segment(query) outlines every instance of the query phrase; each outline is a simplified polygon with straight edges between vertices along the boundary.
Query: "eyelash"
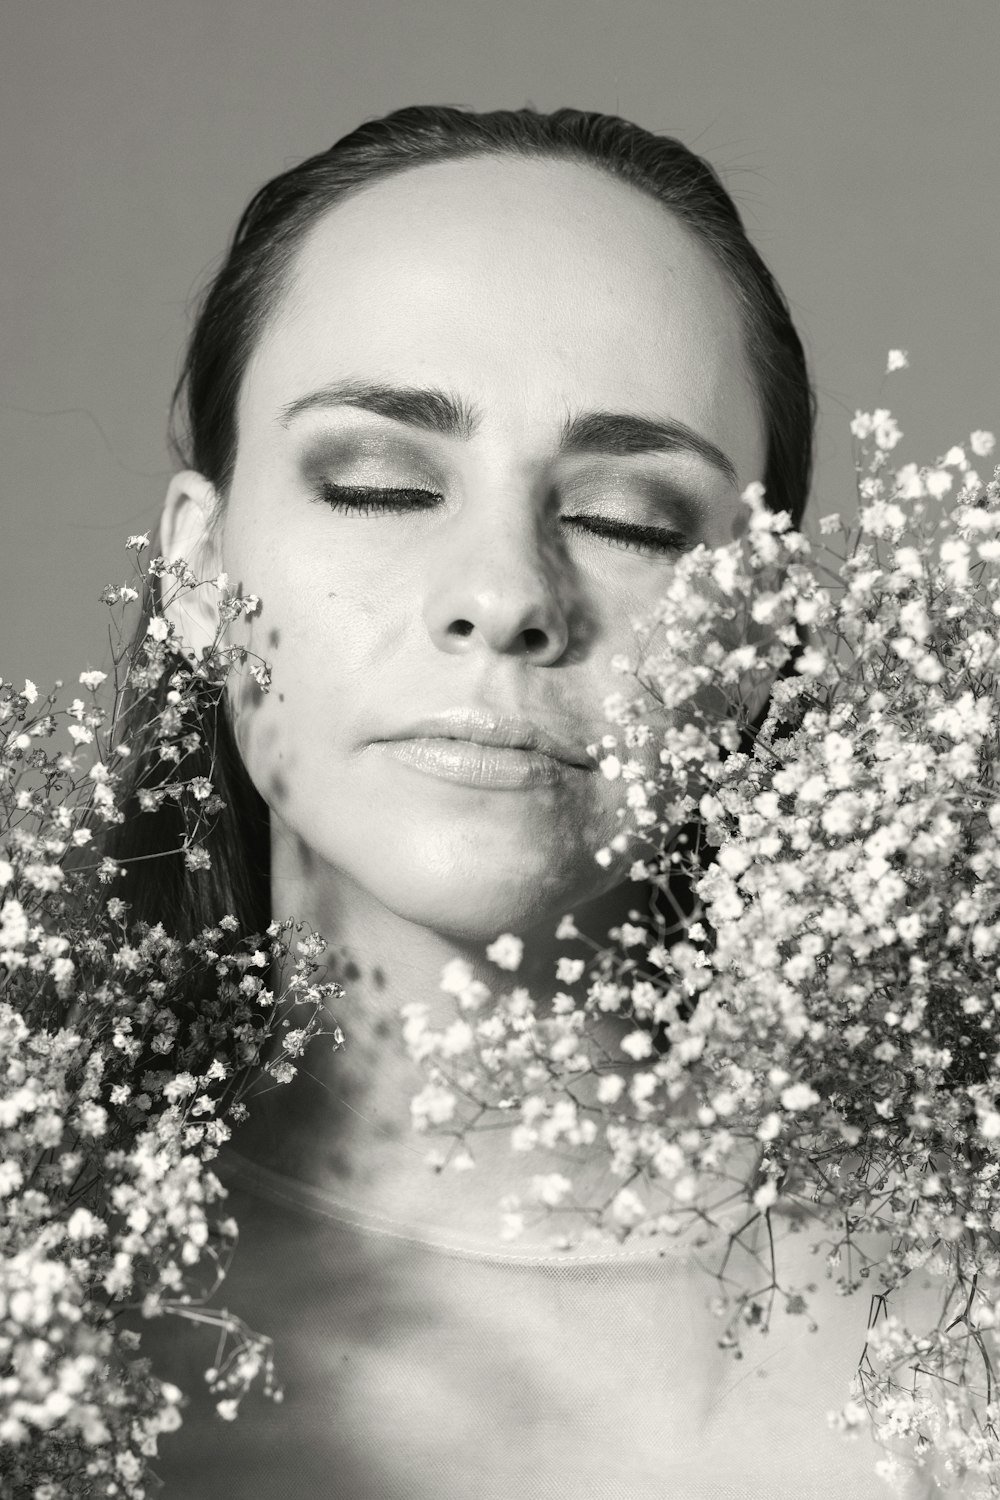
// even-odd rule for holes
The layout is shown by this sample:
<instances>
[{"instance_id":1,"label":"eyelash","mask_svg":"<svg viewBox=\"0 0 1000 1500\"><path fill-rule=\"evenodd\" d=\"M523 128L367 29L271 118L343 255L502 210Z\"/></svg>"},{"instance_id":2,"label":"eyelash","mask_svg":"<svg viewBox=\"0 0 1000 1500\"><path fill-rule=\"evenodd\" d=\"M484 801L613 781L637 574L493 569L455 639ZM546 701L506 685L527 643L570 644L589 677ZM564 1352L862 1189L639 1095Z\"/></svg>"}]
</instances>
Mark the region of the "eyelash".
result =
<instances>
[{"instance_id":1,"label":"eyelash","mask_svg":"<svg viewBox=\"0 0 1000 1500\"><path fill-rule=\"evenodd\" d=\"M323 480L317 496L332 509L366 515L413 509L423 510L432 509L441 497L429 490L403 488L399 489L340 485ZM688 549L688 539L680 532L658 527L649 527L588 517L568 517L593 535L600 536L627 550L649 549L664 554L679 553Z\"/></svg>"}]
</instances>

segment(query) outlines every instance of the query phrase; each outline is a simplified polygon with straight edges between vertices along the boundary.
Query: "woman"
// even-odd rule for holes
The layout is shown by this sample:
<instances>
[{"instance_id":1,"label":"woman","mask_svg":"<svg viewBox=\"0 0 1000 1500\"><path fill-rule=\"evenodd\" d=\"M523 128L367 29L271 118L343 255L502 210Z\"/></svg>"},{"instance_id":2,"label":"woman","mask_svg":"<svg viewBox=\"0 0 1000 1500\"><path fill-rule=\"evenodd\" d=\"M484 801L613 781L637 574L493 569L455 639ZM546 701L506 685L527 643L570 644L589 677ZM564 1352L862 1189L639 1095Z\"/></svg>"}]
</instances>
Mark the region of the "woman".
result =
<instances>
[{"instance_id":1,"label":"woman","mask_svg":"<svg viewBox=\"0 0 1000 1500\"><path fill-rule=\"evenodd\" d=\"M605 869L593 857L615 831L618 793L586 751L606 730L602 702L622 682L611 666L686 548L729 542L739 524L741 490L761 479L770 505L801 517L808 487L814 406L800 343L782 298L712 170L678 143L618 119L574 111L473 113L439 107L405 109L361 128L257 193L202 307L183 373L188 452L165 498L160 548L261 597L262 609L232 636L272 663L267 696L244 676L217 725L229 820L215 837L214 872L199 894L178 871L130 894L176 930L232 909L251 925L293 914L329 939L346 1048L314 1047L294 1084L261 1095L224 1168L242 1240L223 1301L274 1336L286 1403L249 1402L230 1427L199 1397L160 1459L168 1496L541 1499L879 1496L871 1442L846 1445L824 1420L843 1401L864 1340L864 1308L820 1297L820 1334L784 1314L741 1366L716 1347L701 1250L657 1243L553 1255L538 1224L513 1247L497 1235L497 1201L526 1180L504 1134L476 1137L474 1171L430 1173L410 1127L409 1101L424 1082L402 1044L400 1006L415 997L433 1003L432 1021L455 1014L438 986L444 964L459 957L496 987L484 946L506 931L525 942L518 978L535 996L554 990L560 916L599 940L641 902L625 856ZM151 1326L159 1370L193 1392L212 1349ZM171 611L186 648L197 654L216 632L210 589ZM590 1195L617 1187L595 1147L587 1166ZM810 1263L803 1234L787 1254L806 1278Z\"/></svg>"}]
</instances>

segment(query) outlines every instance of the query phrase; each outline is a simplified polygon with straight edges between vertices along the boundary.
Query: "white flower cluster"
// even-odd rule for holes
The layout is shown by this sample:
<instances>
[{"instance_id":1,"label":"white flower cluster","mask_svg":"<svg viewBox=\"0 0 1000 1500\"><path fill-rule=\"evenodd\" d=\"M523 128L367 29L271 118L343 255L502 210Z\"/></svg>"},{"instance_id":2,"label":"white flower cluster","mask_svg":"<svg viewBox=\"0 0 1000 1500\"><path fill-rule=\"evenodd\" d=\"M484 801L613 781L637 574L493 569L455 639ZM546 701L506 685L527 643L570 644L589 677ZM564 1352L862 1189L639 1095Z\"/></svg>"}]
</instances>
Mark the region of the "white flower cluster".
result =
<instances>
[{"instance_id":1,"label":"white flower cluster","mask_svg":"<svg viewBox=\"0 0 1000 1500\"><path fill-rule=\"evenodd\" d=\"M583 1167L600 1149L623 1190L592 1204L571 1167L533 1176L526 1195L507 1194L502 1205L509 1234L523 1232L527 1203L624 1238L712 1220L712 1202L744 1202L744 1229L781 1213L823 1224L842 1292L853 1293L876 1268L889 1293L918 1267L938 1279L942 1315L935 1329L904 1330L890 1316L870 1340L856 1395L836 1418L845 1431L870 1420L888 1445L905 1440L918 1467L936 1454L948 1475L982 1479L984 1495L1000 1496L996 1336L1000 1257L1000 658L1000 470L985 483L968 460L992 454L993 434L978 430L931 466L888 468L903 433L889 410L856 414L851 430L868 456L855 523L825 516L813 541L765 507L759 485L746 491L747 525L733 544L680 557L653 616L636 624L637 652L621 665L632 685L605 705L615 730L589 748L604 776L624 788L619 831L596 858L665 891L685 873L698 906L687 925L654 932L637 911L589 966L585 995L558 992L543 1013L523 988L473 1005L460 1037L411 1018L412 1053L434 1076L416 1122L459 1137L506 1116L514 1152L554 1150ZM721 1344L737 1349L747 1327L766 1326L759 1297L723 1289ZM859 1278L853 1240L870 1231L887 1249ZM581 961L560 958L556 979L569 987L585 980ZM807 1307L806 1293L790 1292L772 1272L794 1312ZM889 369L906 367L903 351L891 352ZM565 918L559 938L578 935Z\"/></svg>"},{"instance_id":2,"label":"white flower cluster","mask_svg":"<svg viewBox=\"0 0 1000 1500\"><path fill-rule=\"evenodd\" d=\"M157 924L131 923L128 902L104 888L126 868L100 851L103 837L124 819L121 794L133 745L118 737L129 717L125 689L161 695L150 749L164 774L138 790L139 818L169 798L185 820L183 855L191 873L210 866L201 838L222 805L208 776L197 770L201 741L192 707L197 693L222 693L228 671L248 654L212 652L199 664L178 663L169 630L155 614L139 645L116 655L113 705L98 700L109 673L85 670L78 680L89 696L61 711L28 680L20 692L0 679L0 1324L0 1492L56 1500L87 1494L143 1500L160 1434L180 1426L184 1393L147 1372L136 1322L166 1314L215 1324L229 1353L208 1375L221 1415L231 1418L253 1380L278 1400L270 1340L205 1304L234 1251L238 1226L219 1212L225 1192L209 1165L246 1109L241 1099L261 1066L279 1083L293 1076L307 1039L322 1031L322 1012L340 987L310 982L325 944L317 935L304 939L290 959L287 922L239 941L237 919L227 914L185 945ZM182 562L167 570L154 558L149 574L197 587ZM284 992L275 996L260 971L287 960ZM134 603L140 591L123 586L104 591L110 608ZM252 612L256 601L225 597L231 620ZM139 553L149 538L137 535L127 545Z\"/></svg>"}]
</instances>

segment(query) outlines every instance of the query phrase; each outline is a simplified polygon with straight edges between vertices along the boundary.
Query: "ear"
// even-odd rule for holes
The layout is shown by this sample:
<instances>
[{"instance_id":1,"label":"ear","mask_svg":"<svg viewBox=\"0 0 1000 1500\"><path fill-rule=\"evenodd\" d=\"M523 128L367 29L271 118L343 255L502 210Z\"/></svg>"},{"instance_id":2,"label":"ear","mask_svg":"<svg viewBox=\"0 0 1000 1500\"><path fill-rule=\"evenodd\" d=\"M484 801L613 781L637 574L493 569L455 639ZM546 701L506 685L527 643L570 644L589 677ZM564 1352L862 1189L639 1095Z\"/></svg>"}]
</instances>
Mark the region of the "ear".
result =
<instances>
[{"instance_id":1,"label":"ear","mask_svg":"<svg viewBox=\"0 0 1000 1500\"><path fill-rule=\"evenodd\" d=\"M218 492L203 475L187 469L174 475L167 490L159 527L160 552L168 563L184 559L198 579L216 577L222 570L220 538L212 532L210 522L218 504ZM210 647L215 639L219 623L217 591L210 583L177 592L176 581L170 576L160 582L166 597L164 613L173 625L185 654L191 659L200 660L204 648Z\"/></svg>"}]
</instances>

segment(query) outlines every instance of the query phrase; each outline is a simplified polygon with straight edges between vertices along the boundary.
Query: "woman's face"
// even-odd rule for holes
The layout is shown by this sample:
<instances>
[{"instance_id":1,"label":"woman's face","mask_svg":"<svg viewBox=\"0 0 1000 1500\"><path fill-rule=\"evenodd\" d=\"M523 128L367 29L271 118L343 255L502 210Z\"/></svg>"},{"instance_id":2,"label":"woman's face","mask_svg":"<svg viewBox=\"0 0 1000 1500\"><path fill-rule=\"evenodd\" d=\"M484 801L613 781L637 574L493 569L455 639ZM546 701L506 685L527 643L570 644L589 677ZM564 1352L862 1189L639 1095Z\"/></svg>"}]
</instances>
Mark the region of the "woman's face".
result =
<instances>
[{"instance_id":1,"label":"woman's face","mask_svg":"<svg viewBox=\"0 0 1000 1500\"><path fill-rule=\"evenodd\" d=\"M245 375L238 411L238 452L222 537L222 562L233 584L261 596L262 608L241 639L273 665L272 691L236 694L238 738L252 779L271 808L275 842L317 877L343 883L411 922L472 941L546 925L625 879L633 854L604 870L593 854L615 834L623 786L602 776L585 749L608 731L603 699L628 685L610 661L632 645L631 621L654 605L682 547L727 543L741 514L740 491L764 472L765 442L734 297L711 259L674 217L641 193L581 164L488 158L416 167L363 190L327 213L311 232ZM533 730L553 754L516 747Z\"/></svg>"}]
</instances>

